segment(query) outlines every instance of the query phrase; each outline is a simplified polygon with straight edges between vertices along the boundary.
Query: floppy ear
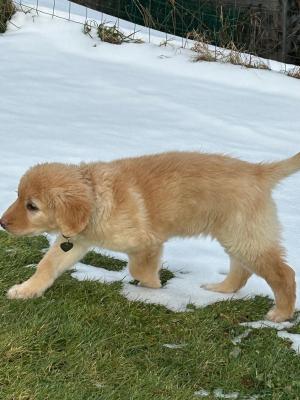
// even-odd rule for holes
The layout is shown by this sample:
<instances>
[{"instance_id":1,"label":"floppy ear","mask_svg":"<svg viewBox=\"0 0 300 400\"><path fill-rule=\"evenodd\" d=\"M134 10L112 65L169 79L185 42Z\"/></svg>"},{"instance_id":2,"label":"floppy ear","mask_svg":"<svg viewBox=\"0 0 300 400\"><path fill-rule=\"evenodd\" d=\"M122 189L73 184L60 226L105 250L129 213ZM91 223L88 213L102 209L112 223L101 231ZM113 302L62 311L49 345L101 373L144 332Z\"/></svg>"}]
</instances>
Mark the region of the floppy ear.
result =
<instances>
[{"instance_id":1,"label":"floppy ear","mask_svg":"<svg viewBox=\"0 0 300 400\"><path fill-rule=\"evenodd\" d=\"M78 234L84 230L88 224L92 209L92 200L91 195L87 187L82 184L75 187L63 189L53 189L51 194L52 200L52 205L54 209L54 214L57 226L62 234L67 237L72 237Z\"/></svg>"}]
</instances>

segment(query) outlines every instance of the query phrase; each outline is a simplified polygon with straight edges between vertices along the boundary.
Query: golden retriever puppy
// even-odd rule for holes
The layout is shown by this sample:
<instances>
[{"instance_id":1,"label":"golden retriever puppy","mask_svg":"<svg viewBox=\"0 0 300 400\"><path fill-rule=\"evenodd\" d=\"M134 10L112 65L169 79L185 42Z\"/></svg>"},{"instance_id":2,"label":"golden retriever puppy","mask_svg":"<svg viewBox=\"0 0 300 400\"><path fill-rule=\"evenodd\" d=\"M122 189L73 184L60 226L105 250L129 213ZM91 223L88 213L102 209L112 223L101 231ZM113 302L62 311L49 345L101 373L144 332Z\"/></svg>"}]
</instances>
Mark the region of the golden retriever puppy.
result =
<instances>
[{"instance_id":1,"label":"golden retriever puppy","mask_svg":"<svg viewBox=\"0 0 300 400\"><path fill-rule=\"evenodd\" d=\"M275 296L275 307L268 312L267 318L273 321L283 321L293 316L295 303L295 272L285 263L283 247L280 243L280 227L271 193L272 189L279 181L300 169L300 153L291 158L279 162L255 164L220 155L191 152L172 152L118 160L112 162L71 165L48 163L37 165L28 170L20 181L17 200L5 212L0 221L3 228L15 235L30 235L45 232L58 232L59 236L37 267L33 276L23 283L13 286L8 292L8 297L23 299L40 296L50 287L58 276L81 259L92 245L126 253L129 258L129 269L132 276L144 286L152 288L160 288L159 270L163 244L170 238L209 235L218 240L230 257L230 271L224 282L206 285L206 289L226 293L235 292L245 285L249 277L254 273L264 278L271 287Z\"/></svg>"}]
</instances>

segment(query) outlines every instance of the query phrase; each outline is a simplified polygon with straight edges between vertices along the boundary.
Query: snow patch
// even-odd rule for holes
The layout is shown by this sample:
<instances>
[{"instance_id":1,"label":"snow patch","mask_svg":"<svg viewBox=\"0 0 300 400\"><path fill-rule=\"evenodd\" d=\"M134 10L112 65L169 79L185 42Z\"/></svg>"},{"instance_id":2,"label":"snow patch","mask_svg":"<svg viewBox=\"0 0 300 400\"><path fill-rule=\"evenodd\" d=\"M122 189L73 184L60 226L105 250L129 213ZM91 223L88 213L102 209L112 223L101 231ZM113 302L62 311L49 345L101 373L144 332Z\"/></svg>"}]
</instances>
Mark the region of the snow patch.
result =
<instances>
[{"instance_id":1,"label":"snow patch","mask_svg":"<svg viewBox=\"0 0 300 400\"><path fill-rule=\"evenodd\" d=\"M186 346L186 344L163 344L163 348L164 347L171 349L180 349Z\"/></svg>"},{"instance_id":2,"label":"snow patch","mask_svg":"<svg viewBox=\"0 0 300 400\"><path fill-rule=\"evenodd\" d=\"M279 331L284 329L288 329L294 326L295 324L295 322L291 322L287 321L278 323L266 320L261 320L257 321L241 323L240 325L245 327L249 327L255 329L267 328L271 328L275 329Z\"/></svg>"},{"instance_id":3,"label":"snow patch","mask_svg":"<svg viewBox=\"0 0 300 400\"><path fill-rule=\"evenodd\" d=\"M240 344L242 341L242 339L247 338L250 334L252 331L252 329L248 329L241 334L235 337L231 340L234 345Z\"/></svg>"},{"instance_id":4,"label":"snow patch","mask_svg":"<svg viewBox=\"0 0 300 400\"><path fill-rule=\"evenodd\" d=\"M288 321L279 323L275 323L270 321L258 321L242 323L240 324L241 326L250 327L254 329L269 328L276 329L278 337L283 338L290 340L292 344L291 348L298 354L300 354L300 334L295 334L285 331L285 329L289 329L297 325L300 321L300 314L298 314L294 321ZM233 340L233 341L248 332L246 330L244 333ZM249 333L245 337L252 331L248 329Z\"/></svg>"},{"instance_id":5,"label":"snow patch","mask_svg":"<svg viewBox=\"0 0 300 400\"><path fill-rule=\"evenodd\" d=\"M200 397L208 397L210 394L210 392L206 390L202 389L199 389L201 390L195 392L194 395Z\"/></svg>"},{"instance_id":6,"label":"snow patch","mask_svg":"<svg viewBox=\"0 0 300 400\"><path fill-rule=\"evenodd\" d=\"M23 267L27 268L36 268L37 264L29 264Z\"/></svg>"},{"instance_id":7,"label":"snow patch","mask_svg":"<svg viewBox=\"0 0 300 400\"><path fill-rule=\"evenodd\" d=\"M300 354L300 334L297 334L289 333L286 331L280 331L279 333L278 331L278 336L282 338L287 339L292 342L292 349L298 354Z\"/></svg>"},{"instance_id":8,"label":"snow patch","mask_svg":"<svg viewBox=\"0 0 300 400\"><path fill-rule=\"evenodd\" d=\"M104 283L112 283L118 281L126 282L130 282L132 279L129 274L128 270L126 268L121 271L111 271L104 268L91 266L81 263L77 263L75 267L75 271L70 275L80 281L84 281L88 280L93 281L98 281Z\"/></svg>"},{"instance_id":9,"label":"snow patch","mask_svg":"<svg viewBox=\"0 0 300 400\"><path fill-rule=\"evenodd\" d=\"M213 393L215 397L216 398L233 399L237 399L239 396L239 392L225 393L224 393L223 389L215 389L213 392Z\"/></svg>"}]
</instances>

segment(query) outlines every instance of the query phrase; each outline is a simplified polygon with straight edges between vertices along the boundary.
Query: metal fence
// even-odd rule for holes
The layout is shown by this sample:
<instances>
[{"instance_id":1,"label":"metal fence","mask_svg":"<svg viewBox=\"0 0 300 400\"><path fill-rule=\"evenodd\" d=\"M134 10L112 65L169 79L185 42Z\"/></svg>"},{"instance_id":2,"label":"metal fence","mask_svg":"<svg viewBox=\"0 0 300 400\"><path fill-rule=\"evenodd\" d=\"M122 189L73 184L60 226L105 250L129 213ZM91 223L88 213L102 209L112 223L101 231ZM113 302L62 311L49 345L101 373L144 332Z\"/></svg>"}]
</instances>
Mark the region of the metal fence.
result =
<instances>
[{"instance_id":1,"label":"metal fence","mask_svg":"<svg viewBox=\"0 0 300 400\"><path fill-rule=\"evenodd\" d=\"M173 35L191 39L200 36L204 40L216 46L232 48L262 57L276 60L286 63L300 65L300 0L148 0L76 0L72 2L65 0L65 15L69 15L67 19L76 22L83 20L76 20L76 9L80 8L80 14L85 16L86 20L90 18L103 21L103 13L115 17L116 24L120 18L131 22L133 26L140 25L147 27L149 34L149 41L151 41L151 30L155 29L166 33L166 37ZM34 8L38 12L42 12L41 7L46 2L48 7L51 2L51 15L61 18L65 18L58 12L60 0L14 0L15 3L21 6L35 2ZM95 10L91 16L91 9Z\"/></svg>"},{"instance_id":2,"label":"metal fence","mask_svg":"<svg viewBox=\"0 0 300 400\"><path fill-rule=\"evenodd\" d=\"M140 25L186 38L192 38L195 33L201 34L206 40L215 45L225 47L233 43L237 49L263 57L300 65L300 0L75 0L76 3Z\"/></svg>"}]
</instances>

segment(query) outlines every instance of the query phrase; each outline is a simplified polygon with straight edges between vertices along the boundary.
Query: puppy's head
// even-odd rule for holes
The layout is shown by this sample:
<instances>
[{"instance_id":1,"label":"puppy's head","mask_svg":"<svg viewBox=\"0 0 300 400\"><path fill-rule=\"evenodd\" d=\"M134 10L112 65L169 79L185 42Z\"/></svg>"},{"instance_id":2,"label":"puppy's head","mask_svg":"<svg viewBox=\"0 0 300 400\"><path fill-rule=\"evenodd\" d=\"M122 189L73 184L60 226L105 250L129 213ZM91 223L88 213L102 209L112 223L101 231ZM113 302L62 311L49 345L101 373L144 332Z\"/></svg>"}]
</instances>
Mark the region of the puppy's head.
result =
<instances>
[{"instance_id":1,"label":"puppy's head","mask_svg":"<svg viewBox=\"0 0 300 400\"><path fill-rule=\"evenodd\" d=\"M19 235L30 235L45 232L53 232L58 231L68 237L72 237L83 231L86 227L90 219L92 208L92 189L87 181L82 175L79 167L72 165L66 165L58 163L48 163L38 165L29 169L21 179L18 189L18 198L7 210L3 215L0 221L2 227L12 234Z\"/></svg>"}]
</instances>

